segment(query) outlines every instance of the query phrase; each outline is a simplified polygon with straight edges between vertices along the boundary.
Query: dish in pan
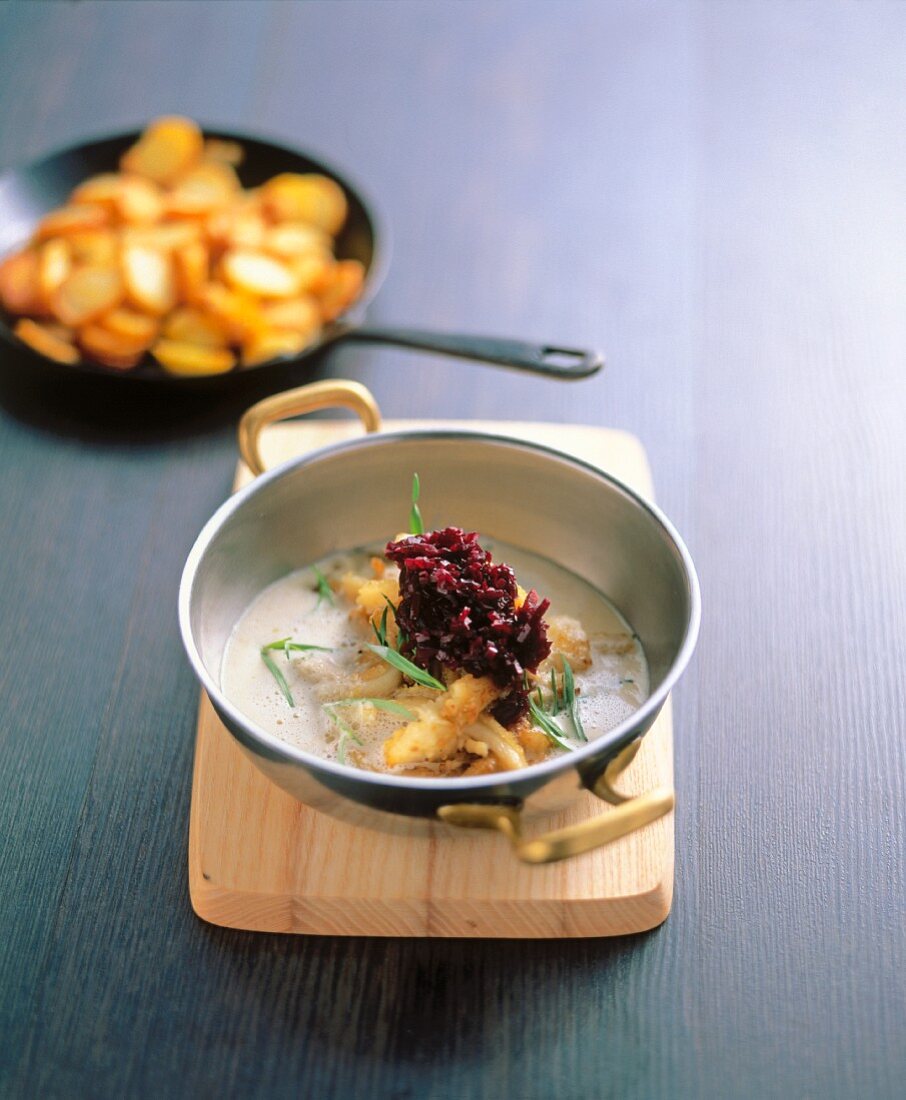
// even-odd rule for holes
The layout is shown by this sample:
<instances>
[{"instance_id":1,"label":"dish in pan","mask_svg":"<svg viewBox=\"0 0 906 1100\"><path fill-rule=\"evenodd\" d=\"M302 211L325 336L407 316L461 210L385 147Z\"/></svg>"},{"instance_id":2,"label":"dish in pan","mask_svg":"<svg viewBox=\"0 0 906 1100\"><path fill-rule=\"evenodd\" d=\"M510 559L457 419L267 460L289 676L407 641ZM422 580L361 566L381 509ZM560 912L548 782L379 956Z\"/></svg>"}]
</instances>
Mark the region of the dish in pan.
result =
<instances>
[{"instance_id":1,"label":"dish in pan","mask_svg":"<svg viewBox=\"0 0 906 1100\"><path fill-rule=\"evenodd\" d=\"M241 615L225 648L221 676L223 691L245 715L279 739L320 757L365 770L416 778L471 777L515 770L577 749L626 721L648 696L648 666L639 638L607 599L587 582L550 560L452 527L423 533L415 478L410 532L388 542L331 554L270 584Z\"/></svg>"}]
</instances>

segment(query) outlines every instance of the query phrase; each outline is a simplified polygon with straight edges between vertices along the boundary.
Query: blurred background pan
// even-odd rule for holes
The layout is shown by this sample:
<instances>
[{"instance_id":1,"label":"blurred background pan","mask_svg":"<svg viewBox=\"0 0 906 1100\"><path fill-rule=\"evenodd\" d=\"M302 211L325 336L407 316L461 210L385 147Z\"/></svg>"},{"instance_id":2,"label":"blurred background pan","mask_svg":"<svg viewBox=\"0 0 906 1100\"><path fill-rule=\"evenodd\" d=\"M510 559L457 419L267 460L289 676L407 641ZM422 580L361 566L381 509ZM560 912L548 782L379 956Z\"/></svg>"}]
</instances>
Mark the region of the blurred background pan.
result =
<instances>
[{"instance_id":1,"label":"blurred background pan","mask_svg":"<svg viewBox=\"0 0 906 1100\"><path fill-rule=\"evenodd\" d=\"M116 371L88 361L65 366L41 356L13 335L11 318L0 310L0 340L19 355L66 374L77 372L114 379L118 383L158 388L207 389L231 387L252 376L259 382L272 381L275 385L298 377L300 362L322 352L325 347L344 339L395 345L474 360L568 380L588 377L602 368L604 358L594 351L501 338L431 332L407 327L375 327L364 324L365 310L381 284L390 255L389 232L360 188L325 162L279 144L242 134L204 128L205 136L240 142L246 154L238 173L244 188L256 187L280 172L321 173L335 180L344 189L348 203L348 218L335 243L338 259L356 259L365 266L363 292L346 314L324 328L320 340L296 355L201 378L169 375L148 355L133 370ZM69 147L30 164L12 169L0 176L0 257L25 244L41 216L64 204L73 188L90 176L117 169L120 155L139 138L139 131L132 131Z\"/></svg>"}]
</instances>

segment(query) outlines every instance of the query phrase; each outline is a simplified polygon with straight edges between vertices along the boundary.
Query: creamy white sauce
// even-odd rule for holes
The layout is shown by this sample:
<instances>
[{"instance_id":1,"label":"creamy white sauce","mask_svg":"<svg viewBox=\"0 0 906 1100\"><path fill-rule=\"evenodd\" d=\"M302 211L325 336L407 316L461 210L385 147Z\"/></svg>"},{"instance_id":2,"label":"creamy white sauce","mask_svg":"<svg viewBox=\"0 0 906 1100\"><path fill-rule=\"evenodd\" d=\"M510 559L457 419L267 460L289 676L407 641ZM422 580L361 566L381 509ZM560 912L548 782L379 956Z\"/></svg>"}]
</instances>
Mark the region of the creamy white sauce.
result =
<instances>
[{"instance_id":1,"label":"creamy white sauce","mask_svg":"<svg viewBox=\"0 0 906 1100\"><path fill-rule=\"evenodd\" d=\"M371 577L370 558L382 555L382 545L332 555L276 581L261 592L240 617L225 648L220 680L225 695L251 720L281 740L326 759L341 759L385 771L382 744L407 719L361 704L337 706L332 712L353 729L363 743L358 746L330 717L324 705L356 695L383 696L379 680L364 692L361 683L362 662L380 664L364 647L376 638L362 623L350 620L348 600L336 594L333 602L319 595L316 568L330 580L351 572ZM589 740L599 737L629 717L649 695L649 676L644 651L628 624L600 592L582 579L545 558L490 540L481 540L496 560L510 564L520 585L552 601L546 618L563 615L579 620L590 641L592 667L575 673L580 718ZM261 655L262 646L287 637L296 642L327 647L332 652L300 652L268 651L284 678L295 704L291 707ZM580 747L567 720L559 722L570 745ZM615 636L624 636L629 652L613 652Z\"/></svg>"}]
</instances>

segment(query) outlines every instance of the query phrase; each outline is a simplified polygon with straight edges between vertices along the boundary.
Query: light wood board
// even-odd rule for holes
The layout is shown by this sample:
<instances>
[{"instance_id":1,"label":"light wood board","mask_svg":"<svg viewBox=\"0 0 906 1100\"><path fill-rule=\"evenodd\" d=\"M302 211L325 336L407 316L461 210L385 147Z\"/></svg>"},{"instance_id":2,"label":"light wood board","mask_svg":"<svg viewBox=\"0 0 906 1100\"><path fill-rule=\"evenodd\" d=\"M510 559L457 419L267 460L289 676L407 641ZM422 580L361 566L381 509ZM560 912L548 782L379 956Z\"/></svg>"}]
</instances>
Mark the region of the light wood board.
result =
<instances>
[{"instance_id":1,"label":"light wood board","mask_svg":"<svg viewBox=\"0 0 906 1100\"><path fill-rule=\"evenodd\" d=\"M667 917L672 899L674 854L673 814L600 850L542 868L520 864L500 834L444 826L402 823L399 835L349 825L303 806L264 777L237 747L203 694L199 714L189 840L189 880L192 905L199 917L216 924L246 930L335 935L549 938L621 935L653 928ZM509 422L387 421L385 428L453 426L489 430L554 446L602 467L647 496L652 496L650 472L643 448L635 437L619 431L589 427ZM274 425L262 436L262 454L269 465L360 432L357 422L321 420ZM628 795L673 783L672 727L669 701L619 785ZM556 828L608 812L610 807L589 794L545 827ZM238 469L237 486L250 479L247 469Z\"/></svg>"}]
</instances>

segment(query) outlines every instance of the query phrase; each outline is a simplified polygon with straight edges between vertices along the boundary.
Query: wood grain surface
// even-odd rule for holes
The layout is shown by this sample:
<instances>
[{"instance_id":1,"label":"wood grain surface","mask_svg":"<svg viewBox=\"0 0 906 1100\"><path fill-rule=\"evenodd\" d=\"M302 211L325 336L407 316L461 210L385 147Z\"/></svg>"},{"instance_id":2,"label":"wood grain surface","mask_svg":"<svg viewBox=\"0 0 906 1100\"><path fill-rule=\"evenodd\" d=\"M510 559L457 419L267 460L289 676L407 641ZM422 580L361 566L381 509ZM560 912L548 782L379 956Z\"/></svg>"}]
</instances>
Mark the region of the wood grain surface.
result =
<instances>
[{"instance_id":1,"label":"wood grain surface","mask_svg":"<svg viewBox=\"0 0 906 1100\"><path fill-rule=\"evenodd\" d=\"M543 867L522 865L508 849L508 842L496 833L397 820L394 834L352 826L302 805L271 783L238 747L202 691L194 761L188 856L190 898L197 915L217 925L246 930L345 935L554 939L624 935L653 929L668 917L675 875L673 814L584 856ZM627 432L577 425L564 441L560 424L444 420L384 421L384 430L444 428L492 432L551 446L559 442L569 453L608 472L650 500L654 496L649 465L642 444ZM260 448L265 469L361 432L355 421L305 420L268 426L261 435ZM671 707L667 703L617 787L626 796L673 787ZM613 812L607 803L586 792L567 809L529 824L526 837L576 825ZM243 462L237 464L236 489L253 479Z\"/></svg>"},{"instance_id":2,"label":"wood grain surface","mask_svg":"<svg viewBox=\"0 0 906 1100\"><path fill-rule=\"evenodd\" d=\"M0 4L0 165L169 110L277 135L329 155L367 182L395 230L394 265L373 310L374 319L604 346L611 366L598 380L569 386L389 349L338 348L313 371L366 381L389 415L541 419L627 428L647 446L661 503L688 540L701 574L705 614L698 654L676 697L677 891L669 922L639 937L552 943L312 938L238 933L201 924L188 907L185 864L196 686L178 642L175 608L179 571L197 531L231 487L234 423L244 399L189 405L139 404L84 386L41 386L21 362L0 361L0 733L0 1094L17 1097L132 1096L651 1098L901 1097L906 1076L906 800L906 503L904 499L906 316L906 8L898 2L662 3L84 3Z\"/></svg>"}]
</instances>

